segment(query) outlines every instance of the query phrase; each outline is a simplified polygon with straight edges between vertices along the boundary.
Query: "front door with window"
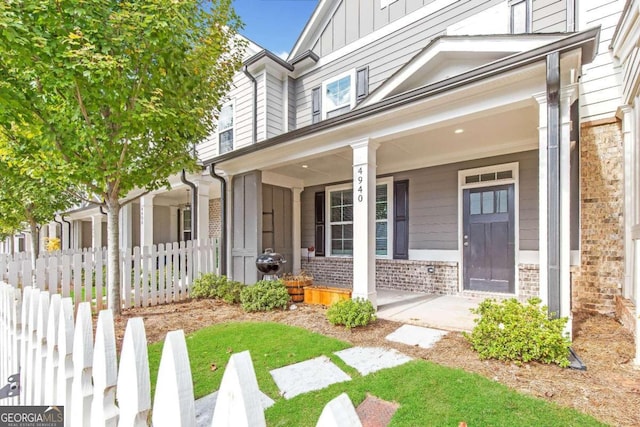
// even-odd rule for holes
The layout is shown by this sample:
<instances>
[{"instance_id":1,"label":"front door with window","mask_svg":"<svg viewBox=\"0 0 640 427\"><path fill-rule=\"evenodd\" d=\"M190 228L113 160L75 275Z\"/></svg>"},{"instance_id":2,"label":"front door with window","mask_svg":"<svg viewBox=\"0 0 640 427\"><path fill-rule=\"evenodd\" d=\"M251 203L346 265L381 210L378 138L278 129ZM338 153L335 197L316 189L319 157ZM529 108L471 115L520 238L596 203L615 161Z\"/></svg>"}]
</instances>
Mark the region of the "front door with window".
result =
<instances>
[{"instance_id":1,"label":"front door with window","mask_svg":"<svg viewBox=\"0 0 640 427\"><path fill-rule=\"evenodd\" d=\"M515 244L514 221L514 184L505 185L468 189L463 190L463 247L464 289L492 292L515 293Z\"/></svg>"}]
</instances>

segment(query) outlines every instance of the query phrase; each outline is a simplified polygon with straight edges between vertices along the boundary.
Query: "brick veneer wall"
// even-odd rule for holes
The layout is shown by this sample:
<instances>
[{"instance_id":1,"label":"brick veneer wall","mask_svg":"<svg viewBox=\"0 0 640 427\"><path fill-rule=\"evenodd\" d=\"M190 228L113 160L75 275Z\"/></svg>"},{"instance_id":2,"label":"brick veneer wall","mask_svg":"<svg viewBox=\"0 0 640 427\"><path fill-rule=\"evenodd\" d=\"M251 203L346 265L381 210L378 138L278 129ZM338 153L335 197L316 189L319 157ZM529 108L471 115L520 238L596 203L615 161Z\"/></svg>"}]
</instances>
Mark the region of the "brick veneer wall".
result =
<instances>
[{"instance_id":1,"label":"brick veneer wall","mask_svg":"<svg viewBox=\"0 0 640 427\"><path fill-rule=\"evenodd\" d=\"M221 235L221 198L215 199L209 199L209 238L215 238L213 237L219 238Z\"/></svg>"},{"instance_id":2,"label":"brick veneer wall","mask_svg":"<svg viewBox=\"0 0 640 427\"><path fill-rule=\"evenodd\" d=\"M579 270L574 274L572 286L573 310L611 315L615 314L615 297L620 294L620 289L624 279L624 224L623 220L624 204L624 160L620 125L616 122L599 125L583 126L581 130L580 166L581 198L581 261Z\"/></svg>"},{"instance_id":3,"label":"brick veneer wall","mask_svg":"<svg viewBox=\"0 0 640 427\"><path fill-rule=\"evenodd\" d=\"M391 289L447 295L456 294L458 289L458 264L454 262L437 262L376 259L376 287L383 289ZM314 284L344 287L351 287L353 279L353 266L351 258L315 257L308 259L303 258L301 268L314 277ZM430 266L434 267L433 273L429 273L428 269Z\"/></svg>"},{"instance_id":4,"label":"brick veneer wall","mask_svg":"<svg viewBox=\"0 0 640 427\"><path fill-rule=\"evenodd\" d=\"M520 264L518 273L519 275L519 290L518 299L523 302L527 301L530 297L539 297L539 265L535 264Z\"/></svg>"}]
</instances>

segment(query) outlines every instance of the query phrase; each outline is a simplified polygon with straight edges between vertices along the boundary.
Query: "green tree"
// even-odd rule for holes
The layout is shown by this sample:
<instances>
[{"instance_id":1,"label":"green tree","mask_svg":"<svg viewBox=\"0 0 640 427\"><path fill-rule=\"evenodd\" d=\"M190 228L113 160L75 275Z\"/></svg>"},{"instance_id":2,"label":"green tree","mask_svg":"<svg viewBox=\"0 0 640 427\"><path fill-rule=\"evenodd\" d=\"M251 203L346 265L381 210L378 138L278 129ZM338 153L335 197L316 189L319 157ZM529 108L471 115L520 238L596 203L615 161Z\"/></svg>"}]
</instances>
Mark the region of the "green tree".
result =
<instances>
[{"instance_id":1,"label":"green tree","mask_svg":"<svg viewBox=\"0 0 640 427\"><path fill-rule=\"evenodd\" d=\"M240 23L228 0L208 2L193 0L89 0L81 2L68 0L9 0L0 3L0 119L0 125L8 134L16 123L35 128L43 136L23 146L11 145L10 150L20 150L26 154L25 168L30 176L59 177L62 173L90 203L98 201L107 211L108 249L108 305L116 314L120 314L119 219L121 207L148 192L167 185L167 178L181 170L195 168L193 145L210 134L222 99L229 90L232 77L240 67L244 44L237 35ZM37 160L44 157L52 161L50 165Z\"/></svg>"}]
</instances>

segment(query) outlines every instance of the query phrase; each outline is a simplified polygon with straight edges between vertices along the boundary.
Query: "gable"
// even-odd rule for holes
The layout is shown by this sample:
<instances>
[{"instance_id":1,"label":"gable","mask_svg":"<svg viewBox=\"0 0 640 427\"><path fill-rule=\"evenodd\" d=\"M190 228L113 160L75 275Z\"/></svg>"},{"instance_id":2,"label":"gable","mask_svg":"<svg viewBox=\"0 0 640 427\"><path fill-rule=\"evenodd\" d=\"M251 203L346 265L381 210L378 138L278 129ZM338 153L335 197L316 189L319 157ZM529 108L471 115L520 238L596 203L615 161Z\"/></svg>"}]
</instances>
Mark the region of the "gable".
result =
<instances>
[{"instance_id":1,"label":"gable","mask_svg":"<svg viewBox=\"0 0 640 427\"><path fill-rule=\"evenodd\" d=\"M445 36L437 38L416 55L406 64L383 83L365 100L358 107L362 107L402 93L459 75L471 70L513 55L533 49L560 39L562 35L505 35L483 36Z\"/></svg>"}]
</instances>

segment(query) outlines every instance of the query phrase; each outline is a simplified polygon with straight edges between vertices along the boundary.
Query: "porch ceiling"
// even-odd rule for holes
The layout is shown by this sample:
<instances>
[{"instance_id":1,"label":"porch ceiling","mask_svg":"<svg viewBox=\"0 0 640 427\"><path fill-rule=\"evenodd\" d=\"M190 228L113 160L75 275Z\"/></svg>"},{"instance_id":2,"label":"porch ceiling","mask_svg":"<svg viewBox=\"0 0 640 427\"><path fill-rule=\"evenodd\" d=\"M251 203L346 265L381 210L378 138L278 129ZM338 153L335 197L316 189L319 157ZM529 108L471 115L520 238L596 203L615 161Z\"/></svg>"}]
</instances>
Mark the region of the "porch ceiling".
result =
<instances>
[{"instance_id":1,"label":"porch ceiling","mask_svg":"<svg viewBox=\"0 0 640 427\"><path fill-rule=\"evenodd\" d=\"M436 128L414 133L397 135L376 140L380 145L377 151L377 171L379 175L455 162L504 154L538 148L538 108L532 103L524 103L490 115L478 115L441 122ZM350 147L344 147L317 155L299 159L294 162L263 169L277 174L301 180L308 186L351 180L352 168L352 151ZM462 129L463 133L454 133L458 129Z\"/></svg>"}]
</instances>

